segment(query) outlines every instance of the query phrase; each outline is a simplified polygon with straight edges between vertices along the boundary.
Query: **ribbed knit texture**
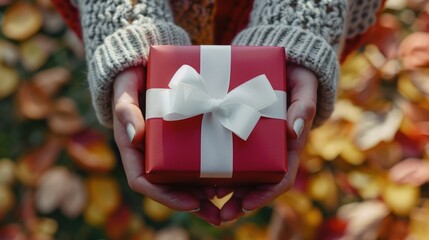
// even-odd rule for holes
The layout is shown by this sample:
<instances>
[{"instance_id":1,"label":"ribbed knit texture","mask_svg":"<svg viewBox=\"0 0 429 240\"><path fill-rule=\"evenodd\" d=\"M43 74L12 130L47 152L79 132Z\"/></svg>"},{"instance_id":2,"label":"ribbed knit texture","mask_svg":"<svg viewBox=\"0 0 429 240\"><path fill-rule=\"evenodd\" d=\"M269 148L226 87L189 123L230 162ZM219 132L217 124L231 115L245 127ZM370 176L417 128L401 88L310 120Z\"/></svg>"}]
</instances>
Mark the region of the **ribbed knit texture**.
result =
<instances>
[{"instance_id":1,"label":"ribbed knit texture","mask_svg":"<svg viewBox=\"0 0 429 240\"><path fill-rule=\"evenodd\" d=\"M288 61L302 65L312 70L317 75L319 80L317 113L314 124L319 125L332 113L336 95L336 85L339 74L338 56L346 38L351 38L363 33L374 23L377 10L379 10L382 0L255 0L248 27L239 33L233 41L234 45L254 45L281 46L285 47ZM181 28L174 24L172 12L167 0L71 0L78 6L84 38L88 63L88 79L93 100L93 104L100 122L107 126L112 124L112 109L111 105L112 91L112 84L115 76L128 67L147 64L149 45L169 44L174 45L189 45L190 41L188 34ZM208 0L193 0L189 3L195 4L199 1L204 5ZM193 11L194 7L188 10ZM189 0L180 0L184 2Z\"/></svg>"},{"instance_id":2,"label":"ribbed knit texture","mask_svg":"<svg viewBox=\"0 0 429 240\"><path fill-rule=\"evenodd\" d=\"M94 107L98 118L101 123L107 126L111 126L112 122L112 108L111 104L112 96L112 85L116 75L127 68L133 66L143 66L147 63L150 45L189 45L190 41L186 32L179 27L173 24L173 17L167 0L138 0L132 1L110 0L78 0L88 65L88 79Z\"/></svg>"},{"instance_id":3,"label":"ribbed knit texture","mask_svg":"<svg viewBox=\"0 0 429 240\"><path fill-rule=\"evenodd\" d=\"M243 30L234 40L232 44L243 45L254 45L281 46L285 47L287 59L290 62L305 66L314 72L317 76L319 80L317 107L316 117L314 121L315 126L319 125L332 113L336 95L336 84L339 74L339 66L337 58L337 51L341 41L344 40L344 21L346 17L347 9L347 5L345 1L341 0L260 0L255 2L248 29Z\"/></svg>"}]
</instances>

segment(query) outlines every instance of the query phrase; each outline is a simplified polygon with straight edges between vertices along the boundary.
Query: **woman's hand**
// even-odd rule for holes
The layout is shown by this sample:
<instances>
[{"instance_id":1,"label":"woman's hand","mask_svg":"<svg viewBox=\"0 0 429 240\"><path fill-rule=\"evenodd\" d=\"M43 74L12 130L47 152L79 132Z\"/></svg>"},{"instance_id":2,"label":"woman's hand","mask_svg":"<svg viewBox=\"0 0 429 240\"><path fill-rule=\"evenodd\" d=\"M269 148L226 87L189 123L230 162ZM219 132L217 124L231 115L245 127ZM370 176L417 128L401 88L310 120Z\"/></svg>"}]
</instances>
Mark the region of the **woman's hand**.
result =
<instances>
[{"instance_id":1,"label":"woman's hand","mask_svg":"<svg viewBox=\"0 0 429 240\"><path fill-rule=\"evenodd\" d=\"M257 186L233 188L223 187L217 188L217 193L218 197L222 197L234 191L234 193L231 199L225 204L221 210L221 218L223 222L231 221L243 215L244 213L256 210L265 206L292 187L298 170L300 159L300 155L307 142L308 135L316 112L317 94L318 81L314 73L306 68L293 64L287 64L287 81L290 103L287 113L288 121L288 172L282 181L276 184L266 184Z\"/></svg>"},{"instance_id":2,"label":"woman's hand","mask_svg":"<svg viewBox=\"0 0 429 240\"><path fill-rule=\"evenodd\" d=\"M220 215L220 210L210 202L209 198L215 197L215 188L191 187L187 187L182 189L176 186L160 185L151 184L145 177L144 172L144 146L142 141L144 137L145 129L145 123L142 111L139 106L139 95L142 90L145 76L143 67L134 67L126 70L119 74L114 81L113 111L113 123L114 137L119 150L129 185L131 189L148 197L174 210L191 212L208 222L215 225L221 224Z\"/></svg>"}]
</instances>

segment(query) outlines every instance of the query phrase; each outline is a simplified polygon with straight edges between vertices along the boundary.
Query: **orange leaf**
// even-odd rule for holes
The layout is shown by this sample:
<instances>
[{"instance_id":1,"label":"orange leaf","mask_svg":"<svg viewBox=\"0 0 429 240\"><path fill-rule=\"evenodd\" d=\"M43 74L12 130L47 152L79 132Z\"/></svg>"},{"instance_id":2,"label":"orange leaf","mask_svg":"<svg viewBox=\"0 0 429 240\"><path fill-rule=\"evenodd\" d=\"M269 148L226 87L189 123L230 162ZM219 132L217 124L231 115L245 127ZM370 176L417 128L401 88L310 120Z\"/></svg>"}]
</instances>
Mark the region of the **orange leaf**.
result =
<instances>
[{"instance_id":1,"label":"orange leaf","mask_svg":"<svg viewBox=\"0 0 429 240\"><path fill-rule=\"evenodd\" d=\"M355 138L355 142L358 148L362 150L367 150L374 147L378 144L383 141L388 142L392 141L394 137L400 126L403 116L401 110L396 107L392 107L391 109L386 112L366 112L363 117L362 121L358 124Z\"/></svg>"},{"instance_id":2,"label":"orange leaf","mask_svg":"<svg viewBox=\"0 0 429 240\"><path fill-rule=\"evenodd\" d=\"M38 8L31 4L21 2L14 5L7 10L3 18L2 25L2 32L9 38L15 40L24 40L28 38L37 32L42 26L42 16Z\"/></svg>"},{"instance_id":3,"label":"orange leaf","mask_svg":"<svg viewBox=\"0 0 429 240\"><path fill-rule=\"evenodd\" d=\"M81 131L85 127L84 121L80 115L77 109L76 103L70 98L63 97L56 100L53 109L51 113L48 117L48 125L51 130L55 133L61 135L70 135L75 134Z\"/></svg>"},{"instance_id":4,"label":"orange leaf","mask_svg":"<svg viewBox=\"0 0 429 240\"><path fill-rule=\"evenodd\" d=\"M75 162L81 167L86 170L100 172L105 172L109 171L115 167L116 163L116 158L107 141L101 134L95 131L91 130L86 130L75 135L68 141L67 146L67 150L70 155Z\"/></svg>"},{"instance_id":5,"label":"orange leaf","mask_svg":"<svg viewBox=\"0 0 429 240\"><path fill-rule=\"evenodd\" d=\"M410 70L418 68L427 67L429 66L429 33L421 32L414 32L405 38L401 43L399 49L399 56L401 57L402 63L404 69Z\"/></svg>"},{"instance_id":6,"label":"orange leaf","mask_svg":"<svg viewBox=\"0 0 429 240\"><path fill-rule=\"evenodd\" d=\"M19 88L17 94L18 108L20 113L25 117L31 119L37 120L44 119L50 112L52 107L52 103L48 96L42 92L30 82L23 82Z\"/></svg>"},{"instance_id":7,"label":"orange leaf","mask_svg":"<svg viewBox=\"0 0 429 240\"><path fill-rule=\"evenodd\" d=\"M42 173L55 163L59 154L63 147L62 143L57 139L52 137L45 143L40 147L27 153L21 157L18 161L16 172L17 172L17 176L23 183L31 186L35 185L38 178Z\"/></svg>"}]
</instances>

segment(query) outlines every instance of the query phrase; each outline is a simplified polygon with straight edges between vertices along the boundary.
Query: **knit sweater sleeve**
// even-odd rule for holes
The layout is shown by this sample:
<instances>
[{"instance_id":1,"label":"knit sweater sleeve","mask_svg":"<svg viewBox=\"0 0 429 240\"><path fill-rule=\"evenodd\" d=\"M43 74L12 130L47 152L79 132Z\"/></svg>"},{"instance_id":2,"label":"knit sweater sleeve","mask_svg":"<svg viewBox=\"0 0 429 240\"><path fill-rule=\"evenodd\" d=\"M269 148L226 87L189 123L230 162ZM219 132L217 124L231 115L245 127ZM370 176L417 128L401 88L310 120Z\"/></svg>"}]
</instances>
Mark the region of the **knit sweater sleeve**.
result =
<instances>
[{"instance_id":1,"label":"knit sweater sleeve","mask_svg":"<svg viewBox=\"0 0 429 240\"><path fill-rule=\"evenodd\" d=\"M94 106L98 119L103 125L112 126L112 108L111 103L113 82L116 75L125 69L132 66L144 66L147 62L150 45L189 45L190 41L186 32L174 24L171 10L167 0L74 0L75 4L79 10L88 66L88 80Z\"/></svg>"},{"instance_id":2,"label":"knit sweater sleeve","mask_svg":"<svg viewBox=\"0 0 429 240\"><path fill-rule=\"evenodd\" d=\"M316 116L313 125L318 126L331 115L336 97L336 87L339 76L339 67L338 56L347 36L351 36L365 30L373 22L375 12L368 11L364 13L364 9L360 6L376 6L382 0L259 0L254 2L253 8L247 28L240 32L232 43L238 45L254 45L281 46L285 47L287 61L305 66L316 74L319 81ZM349 15L353 13L354 17Z\"/></svg>"}]
</instances>

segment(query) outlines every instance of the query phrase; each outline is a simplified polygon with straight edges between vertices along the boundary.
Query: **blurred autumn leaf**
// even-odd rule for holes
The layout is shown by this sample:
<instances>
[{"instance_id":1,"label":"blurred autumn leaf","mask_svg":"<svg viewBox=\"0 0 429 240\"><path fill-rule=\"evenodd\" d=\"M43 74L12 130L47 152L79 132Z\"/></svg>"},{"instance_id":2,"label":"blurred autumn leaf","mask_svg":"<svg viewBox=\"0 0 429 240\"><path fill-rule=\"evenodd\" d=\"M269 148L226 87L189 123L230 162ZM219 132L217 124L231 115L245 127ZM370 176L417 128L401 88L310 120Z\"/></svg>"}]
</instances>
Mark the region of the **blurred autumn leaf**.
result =
<instances>
[{"instance_id":1,"label":"blurred autumn leaf","mask_svg":"<svg viewBox=\"0 0 429 240\"><path fill-rule=\"evenodd\" d=\"M312 131L301 164L294 188L276 199L273 204L219 228L213 227L188 213L178 213L131 191L120 163L111 131L100 126L93 112L85 81L85 64L82 43L65 25L48 0L34 0L22 1L0 0L0 134L0 239L143 239L147 240L180 239L225 239L328 239L429 239L429 189L427 184L429 177L429 0L389 0L379 20L361 41L364 45L350 55L343 63L335 112L326 124ZM213 199L220 206L226 199Z\"/></svg>"}]
</instances>

